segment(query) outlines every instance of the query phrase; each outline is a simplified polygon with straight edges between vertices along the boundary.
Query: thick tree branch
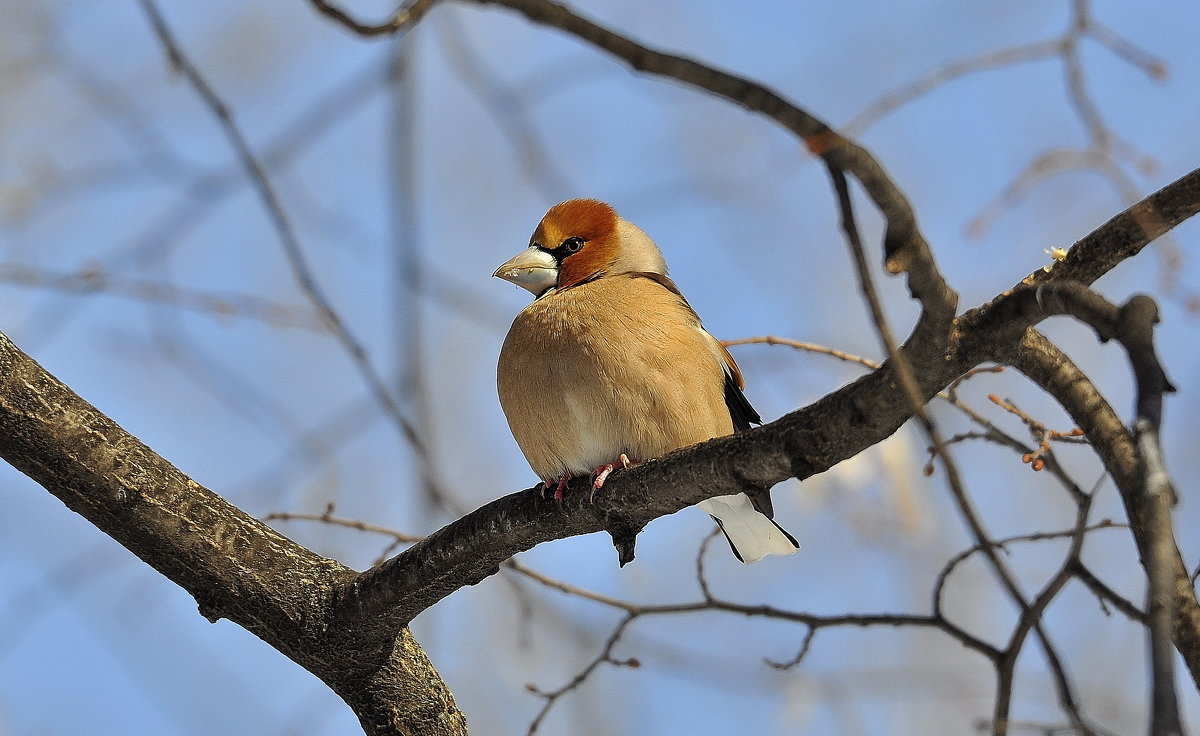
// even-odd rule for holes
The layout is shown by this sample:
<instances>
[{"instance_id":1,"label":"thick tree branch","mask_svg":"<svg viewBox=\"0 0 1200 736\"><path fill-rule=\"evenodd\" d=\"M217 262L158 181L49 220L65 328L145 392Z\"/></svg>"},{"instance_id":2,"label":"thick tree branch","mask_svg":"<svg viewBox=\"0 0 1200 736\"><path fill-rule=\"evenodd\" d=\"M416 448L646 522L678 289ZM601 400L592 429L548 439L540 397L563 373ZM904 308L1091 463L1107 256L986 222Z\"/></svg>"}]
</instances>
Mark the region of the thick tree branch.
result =
<instances>
[{"instance_id":1,"label":"thick tree branch","mask_svg":"<svg viewBox=\"0 0 1200 736\"><path fill-rule=\"evenodd\" d=\"M354 573L337 562L319 556L269 528L196 483L57 380L0 334L0 455L195 598L203 615L213 621L225 617L249 630L322 679L354 709L371 735L465 734L465 725L449 691L406 628L366 625L350 633L337 625L332 594L353 579Z\"/></svg>"},{"instance_id":2,"label":"thick tree branch","mask_svg":"<svg viewBox=\"0 0 1200 736\"><path fill-rule=\"evenodd\" d=\"M1112 218L1069 248L1065 258L1033 273L1024 282L1034 284L1052 281L1074 281L1085 284L1090 284L1124 260L1137 254L1147 245L1183 221L1196 214L1200 195L1200 168L1186 174L1170 184L1144 198Z\"/></svg>"}]
</instances>

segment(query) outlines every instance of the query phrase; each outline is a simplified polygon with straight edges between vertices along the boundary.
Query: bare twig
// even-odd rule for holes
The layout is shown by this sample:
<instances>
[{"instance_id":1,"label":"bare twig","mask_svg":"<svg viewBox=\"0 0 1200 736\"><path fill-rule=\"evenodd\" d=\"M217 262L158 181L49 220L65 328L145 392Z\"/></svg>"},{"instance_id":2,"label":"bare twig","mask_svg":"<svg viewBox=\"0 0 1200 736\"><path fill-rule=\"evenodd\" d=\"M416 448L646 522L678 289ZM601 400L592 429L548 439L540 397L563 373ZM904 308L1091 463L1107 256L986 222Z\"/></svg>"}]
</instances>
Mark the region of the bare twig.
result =
<instances>
[{"instance_id":1,"label":"bare twig","mask_svg":"<svg viewBox=\"0 0 1200 736\"><path fill-rule=\"evenodd\" d=\"M575 689L587 679L594 670L602 664L607 663L619 666L636 667L640 666L637 659L618 660L613 658L612 651L621 638L629 624L637 617L629 613L619 623L605 643L597 657L567 683L554 691L542 691L532 685L526 686L530 691L544 698L545 702L527 730L527 736L533 736L537 731L542 721L559 698Z\"/></svg>"},{"instance_id":2,"label":"bare twig","mask_svg":"<svg viewBox=\"0 0 1200 736\"><path fill-rule=\"evenodd\" d=\"M810 352L828 355L843 361L857 364L872 370L877 369L880 364L870 359L818 344L767 335L763 336L721 341L724 346L729 347L753 344L780 345Z\"/></svg>"},{"instance_id":3,"label":"bare twig","mask_svg":"<svg viewBox=\"0 0 1200 736\"><path fill-rule=\"evenodd\" d=\"M377 24L361 22L329 0L311 0L316 9L341 25L360 35L371 36L389 35L405 29L418 22L438 0L412 0L405 6L398 10L387 20Z\"/></svg>"},{"instance_id":4,"label":"bare twig","mask_svg":"<svg viewBox=\"0 0 1200 736\"><path fill-rule=\"evenodd\" d=\"M1101 580L1083 563L1079 562L1073 572L1074 576L1091 590L1107 613L1107 606L1111 605L1133 621L1143 625L1147 622L1146 614L1127 599L1119 594Z\"/></svg>"}]
</instances>

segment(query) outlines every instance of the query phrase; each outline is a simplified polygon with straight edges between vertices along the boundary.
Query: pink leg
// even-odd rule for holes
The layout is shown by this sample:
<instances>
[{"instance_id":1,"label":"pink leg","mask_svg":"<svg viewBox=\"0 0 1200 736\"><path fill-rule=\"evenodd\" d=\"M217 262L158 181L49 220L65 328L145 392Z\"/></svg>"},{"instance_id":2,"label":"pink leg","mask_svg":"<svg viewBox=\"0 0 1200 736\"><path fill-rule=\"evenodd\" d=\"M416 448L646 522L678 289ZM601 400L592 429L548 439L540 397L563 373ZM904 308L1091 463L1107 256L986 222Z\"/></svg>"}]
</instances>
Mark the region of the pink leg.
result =
<instances>
[{"instance_id":1,"label":"pink leg","mask_svg":"<svg viewBox=\"0 0 1200 736\"><path fill-rule=\"evenodd\" d=\"M559 503L563 500L564 492L571 477L570 474L565 474L557 479L554 495L554 500Z\"/></svg>"},{"instance_id":2,"label":"pink leg","mask_svg":"<svg viewBox=\"0 0 1200 736\"><path fill-rule=\"evenodd\" d=\"M626 454L622 453L619 458L618 462L606 464L598 467L592 472L593 484L593 492L602 488L608 476L617 468L618 464L624 468L628 468L635 464L630 460Z\"/></svg>"},{"instance_id":3,"label":"pink leg","mask_svg":"<svg viewBox=\"0 0 1200 736\"><path fill-rule=\"evenodd\" d=\"M564 473L563 475L545 480L540 485L540 491L544 497L546 491L552 486L555 488L553 496L555 501L560 502L562 501L567 484L572 477L570 473Z\"/></svg>"}]
</instances>

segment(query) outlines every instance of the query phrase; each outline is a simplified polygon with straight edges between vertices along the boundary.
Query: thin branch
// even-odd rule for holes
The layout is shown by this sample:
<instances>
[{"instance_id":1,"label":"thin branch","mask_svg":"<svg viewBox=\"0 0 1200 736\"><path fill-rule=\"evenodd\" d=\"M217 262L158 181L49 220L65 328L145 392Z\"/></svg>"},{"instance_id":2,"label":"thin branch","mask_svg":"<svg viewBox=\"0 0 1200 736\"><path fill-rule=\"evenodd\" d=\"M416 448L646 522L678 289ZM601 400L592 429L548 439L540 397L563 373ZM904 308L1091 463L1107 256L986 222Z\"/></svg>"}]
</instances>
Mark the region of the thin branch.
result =
<instances>
[{"instance_id":1,"label":"thin branch","mask_svg":"<svg viewBox=\"0 0 1200 736\"><path fill-rule=\"evenodd\" d=\"M1130 601L1119 594L1101 580L1085 565L1079 562L1073 572L1074 576L1095 594L1103 608L1110 604L1133 621L1145 625L1147 621L1146 614Z\"/></svg>"},{"instance_id":2,"label":"thin branch","mask_svg":"<svg viewBox=\"0 0 1200 736\"><path fill-rule=\"evenodd\" d=\"M630 614L625 616L611 634L598 655L582 670L567 683L554 691L542 691L531 685L526 687L532 692L544 698L545 702L527 730L527 736L533 736L537 731L542 721L559 698L575 689L587 679L596 668L605 663L621 666L638 667L637 659L619 660L613 658L612 651L636 616Z\"/></svg>"},{"instance_id":3,"label":"thin branch","mask_svg":"<svg viewBox=\"0 0 1200 736\"><path fill-rule=\"evenodd\" d=\"M848 136L860 135L888 114L960 78L988 70L1051 58L1061 53L1062 43L1060 39L1049 39L991 51L941 64L920 74L913 80L885 94L870 104L841 127L844 134Z\"/></svg>"},{"instance_id":4,"label":"thin branch","mask_svg":"<svg viewBox=\"0 0 1200 736\"><path fill-rule=\"evenodd\" d=\"M340 526L366 532L388 536L401 543L413 543L421 541L423 537L400 532L391 528L354 519L333 516L333 508L331 504L323 514L315 514L288 512L272 512L262 517L262 521L295 521L300 520L317 522L335 526Z\"/></svg>"},{"instance_id":5,"label":"thin branch","mask_svg":"<svg viewBox=\"0 0 1200 736\"><path fill-rule=\"evenodd\" d=\"M328 324L307 310L297 306L279 303L251 294L199 290L182 287L169 282L113 276L97 267L88 267L73 273L60 272L31 265L0 261L0 282L78 294L110 295L202 313L217 318L249 319L276 327L304 329L319 332L328 332Z\"/></svg>"},{"instance_id":6,"label":"thin branch","mask_svg":"<svg viewBox=\"0 0 1200 736\"><path fill-rule=\"evenodd\" d=\"M311 0L316 9L339 24L360 35L369 36L389 35L405 29L417 23L438 0L413 0L397 11L389 19L377 24L367 23L358 20L330 0Z\"/></svg>"},{"instance_id":7,"label":"thin branch","mask_svg":"<svg viewBox=\"0 0 1200 736\"><path fill-rule=\"evenodd\" d=\"M804 351L828 355L843 361L857 364L872 370L877 369L881 364L870 359L818 344L767 335L763 336L721 341L722 345L730 347L753 344L761 344L787 346Z\"/></svg>"}]
</instances>

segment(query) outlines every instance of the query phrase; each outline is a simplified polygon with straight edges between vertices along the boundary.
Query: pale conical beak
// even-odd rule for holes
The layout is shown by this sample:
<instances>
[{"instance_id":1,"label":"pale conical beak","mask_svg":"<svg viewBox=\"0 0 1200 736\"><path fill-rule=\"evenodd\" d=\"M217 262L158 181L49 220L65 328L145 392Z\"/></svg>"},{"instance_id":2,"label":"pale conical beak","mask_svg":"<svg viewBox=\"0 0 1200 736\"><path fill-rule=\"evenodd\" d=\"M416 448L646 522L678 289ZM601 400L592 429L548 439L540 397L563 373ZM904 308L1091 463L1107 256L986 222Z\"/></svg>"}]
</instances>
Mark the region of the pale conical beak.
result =
<instances>
[{"instance_id":1,"label":"pale conical beak","mask_svg":"<svg viewBox=\"0 0 1200 736\"><path fill-rule=\"evenodd\" d=\"M557 285L558 273L558 265L554 257L544 250L535 246L531 246L500 266L492 275L513 283L538 296Z\"/></svg>"}]
</instances>

